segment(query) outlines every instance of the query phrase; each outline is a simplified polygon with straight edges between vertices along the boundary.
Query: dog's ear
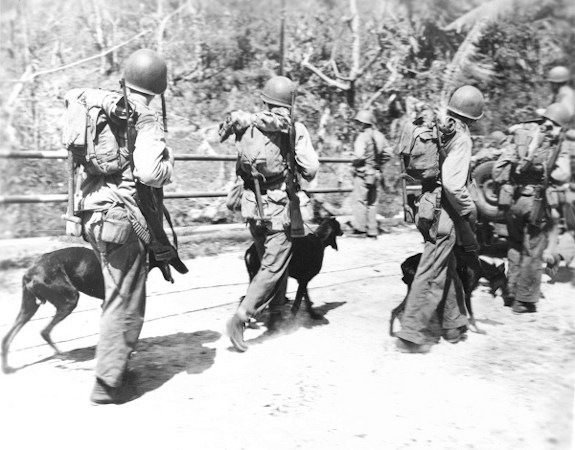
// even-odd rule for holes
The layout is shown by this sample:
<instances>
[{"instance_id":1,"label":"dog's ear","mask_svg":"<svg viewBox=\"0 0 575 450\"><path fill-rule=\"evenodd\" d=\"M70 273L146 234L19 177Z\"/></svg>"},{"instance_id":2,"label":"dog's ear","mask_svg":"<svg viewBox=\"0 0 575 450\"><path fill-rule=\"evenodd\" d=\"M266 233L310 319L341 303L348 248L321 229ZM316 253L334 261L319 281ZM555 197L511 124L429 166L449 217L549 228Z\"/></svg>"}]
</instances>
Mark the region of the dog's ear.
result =
<instances>
[{"instance_id":1,"label":"dog's ear","mask_svg":"<svg viewBox=\"0 0 575 450\"><path fill-rule=\"evenodd\" d=\"M338 249L338 247L336 241L336 237L334 233L330 233L328 237L327 245L332 247L333 249L337 251Z\"/></svg>"}]
</instances>

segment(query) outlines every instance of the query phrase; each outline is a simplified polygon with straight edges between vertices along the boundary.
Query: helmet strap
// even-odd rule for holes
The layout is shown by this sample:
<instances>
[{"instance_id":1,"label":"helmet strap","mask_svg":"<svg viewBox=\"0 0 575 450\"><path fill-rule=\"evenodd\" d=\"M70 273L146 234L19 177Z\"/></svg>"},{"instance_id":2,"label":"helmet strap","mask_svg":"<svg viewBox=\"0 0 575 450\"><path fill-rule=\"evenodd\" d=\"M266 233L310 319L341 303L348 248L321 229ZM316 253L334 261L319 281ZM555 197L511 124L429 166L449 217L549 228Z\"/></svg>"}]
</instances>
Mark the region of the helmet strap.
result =
<instances>
[{"instance_id":1,"label":"helmet strap","mask_svg":"<svg viewBox=\"0 0 575 450\"><path fill-rule=\"evenodd\" d=\"M161 96L162 114L163 124L164 132L166 133L168 132L167 119L166 105L164 93L163 93L159 96Z\"/></svg>"}]
</instances>

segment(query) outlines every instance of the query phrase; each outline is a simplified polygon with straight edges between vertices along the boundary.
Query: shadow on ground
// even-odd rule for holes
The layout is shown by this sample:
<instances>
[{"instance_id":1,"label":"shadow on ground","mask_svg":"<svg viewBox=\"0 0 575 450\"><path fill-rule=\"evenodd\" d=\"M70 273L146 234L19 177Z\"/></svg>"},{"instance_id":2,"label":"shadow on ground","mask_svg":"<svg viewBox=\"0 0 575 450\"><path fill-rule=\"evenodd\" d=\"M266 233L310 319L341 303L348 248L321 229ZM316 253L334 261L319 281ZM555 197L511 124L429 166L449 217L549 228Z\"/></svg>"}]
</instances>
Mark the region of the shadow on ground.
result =
<instances>
[{"instance_id":1,"label":"shadow on ground","mask_svg":"<svg viewBox=\"0 0 575 450\"><path fill-rule=\"evenodd\" d=\"M153 337L139 340L134 354L128 366L134 375L133 379L139 396L159 388L177 374L183 372L190 374L199 374L209 369L214 363L216 353L215 349L205 347L205 344L217 341L221 337L220 333L210 330L205 330L192 333L180 333L164 336ZM59 360L63 363L55 366L69 371L71 364L88 361L95 358L95 347L91 346L74 350L49 357L33 364L37 364L49 360Z\"/></svg>"},{"instance_id":2,"label":"shadow on ground","mask_svg":"<svg viewBox=\"0 0 575 450\"><path fill-rule=\"evenodd\" d=\"M330 311L346 304L346 302L330 302L313 308L315 312L322 316L318 319L312 319L306 310L302 308L295 317L292 317L290 311L293 302L286 302L282 309L283 316L284 318L277 330L271 331L266 331L261 335L253 339L247 340L246 343L251 344L260 344L270 339L278 337L282 335L291 334L302 328L310 329L315 327L329 324L329 320L325 317ZM259 320L265 324L268 317L267 309Z\"/></svg>"}]
</instances>

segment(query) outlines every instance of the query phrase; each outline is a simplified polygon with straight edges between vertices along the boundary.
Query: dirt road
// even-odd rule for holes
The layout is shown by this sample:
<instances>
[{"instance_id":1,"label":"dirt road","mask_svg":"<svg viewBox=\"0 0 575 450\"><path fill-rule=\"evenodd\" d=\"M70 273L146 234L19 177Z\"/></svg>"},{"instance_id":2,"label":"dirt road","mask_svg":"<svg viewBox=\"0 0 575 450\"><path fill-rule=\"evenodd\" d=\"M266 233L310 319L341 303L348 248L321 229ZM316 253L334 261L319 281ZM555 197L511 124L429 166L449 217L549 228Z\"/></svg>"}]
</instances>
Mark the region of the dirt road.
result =
<instances>
[{"instance_id":1,"label":"dirt road","mask_svg":"<svg viewBox=\"0 0 575 450\"><path fill-rule=\"evenodd\" d=\"M575 363L575 268L562 268L556 283L545 283L537 315L516 316L481 285L474 295L475 314L486 335L471 333L467 341L454 345L442 342L426 355L399 354L387 332L389 312L406 294L398 265L407 256L422 250L419 235L409 228L382 235L376 242L344 237L339 240L339 253L327 248L323 272L311 282L310 294L317 308L325 314L324 320L312 322L302 309L295 324L281 334L269 335L264 328L245 331L250 348L244 355L232 350L223 329L247 283L240 251L188 260L189 273L170 286L157 271L150 273L147 318L132 366L138 371L139 398L124 406L90 406L87 399L93 383L94 351L98 331L99 301L84 296L75 312L52 333L63 353L56 357L38 334L54 310L45 305L15 339L9 360L17 373L0 376L1 447L6 449L53 448L128 448L267 449L571 449ZM19 309L21 269L1 272L0 334L4 334ZM290 284L288 294L293 298L295 284Z\"/></svg>"}]
</instances>

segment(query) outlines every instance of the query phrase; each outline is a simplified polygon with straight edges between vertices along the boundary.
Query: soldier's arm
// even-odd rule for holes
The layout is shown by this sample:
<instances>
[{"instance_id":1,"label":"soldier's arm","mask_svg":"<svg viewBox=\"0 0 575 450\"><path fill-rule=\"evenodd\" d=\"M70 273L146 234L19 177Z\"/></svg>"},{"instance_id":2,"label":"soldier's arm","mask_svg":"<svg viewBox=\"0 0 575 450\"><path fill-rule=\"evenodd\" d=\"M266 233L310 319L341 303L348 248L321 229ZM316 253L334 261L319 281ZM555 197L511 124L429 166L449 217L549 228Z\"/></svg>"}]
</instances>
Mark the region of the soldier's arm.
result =
<instances>
[{"instance_id":1,"label":"soldier's arm","mask_svg":"<svg viewBox=\"0 0 575 450\"><path fill-rule=\"evenodd\" d=\"M134 170L134 177L141 183L149 186L158 188L170 183L172 179L174 163L173 153L167 146L165 141L164 132L161 125L157 121L153 114L150 112L140 116L136 124L137 135L133 154Z\"/></svg>"},{"instance_id":2,"label":"soldier's arm","mask_svg":"<svg viewBox=\"0 0 575 450\"><path fill-rule=\"evenodd\" d=\"M561 103L567 108L572 119L575 114L575 91L571 88L567 86L562 86L556 96L555 102Z\"/></svg>"},{"instance_id":3,"label":"soldier's arm","mask_svg":"<svg viewBox=\"0 0 575 450\"><path fill-rule=\"evenodd\" d=\"M288 133L291 126L291 118L289 110L287 108L277 107L278 108L273 108L269 111L262 111L251 114L250 120L251 124L258 128L259 130L267 132L279 132Z\"/></svg>"},{"instance_id":4,"label":"soldier's arm","mask_svg":"<svg viewBox=\"0 0 575 450\"><path fill-rule=\"evenodd\" d=\"M295 160L298 171L306 181L310 181L315 177L319 168L319 159L313 147L309 133L307 129L303 124L296 122L295 125L295 131L296 135L295 139Z\"/></svg>"},{"instance_id":5,"label":"soldier's arm","mask_svg":"<svg viewBox=\"0 0 575 450\"><path fill-rule=\"evenodd\" d=\"M513 172L513 167L517 164L518 160L514 146L509 146L504 149L499 157L495 163L492 172L492 176L493 180L497 183L503 184L511 180L511 175Z\"/></svg>"},{"instance_id":6,"label":"soldier's arm","mask_svg":"<svg viewBox=\"0 0 575 450\"><path fill-rule=\"evenodd\" d=\"M384 133L377 132L375 135L375 140L379 157L379 161L381 165L385 164L391 159L393 155L393 151L387 140L383 134Z\"/></svg>"},{"instance_id":7,"label":"soldier's arm","mask_svg":"<svg viewBox=\"0 0 575 450\"><path fill-rule=\"evenodd\" d=\"M557 159L556 164L551 173L550 176L554 181L561 184L570 181L571 177L570 149L570 145L574 144L574 142L570 142L566 137L563 142Z\"/></svg>"},{"instance_id":8,"label":"soldier's arm","mask_svg":"<svg viewBox=\"0 0 575 450\"><path fill-rule=\"evenodd\" d=\"M361 167L365 165L365 158L366 144L367 146L366 139L366 133L362 131L356 138L354 142L354 149L352 165L355 167Z\"/></svg>"},{"instance_id":9,"label":"soldier's arm","mask_svg":"<svg viewBox=\"0 0 575 450\"><path fill-rule=\"evenodd\" d=\"M465 216L475 211L476 208L469 191L467 185L471 155L471 139L459 138L453 145L443 164L441 172L443 190L449 202L460 216Z\"/></svg>"}]
</instances>

